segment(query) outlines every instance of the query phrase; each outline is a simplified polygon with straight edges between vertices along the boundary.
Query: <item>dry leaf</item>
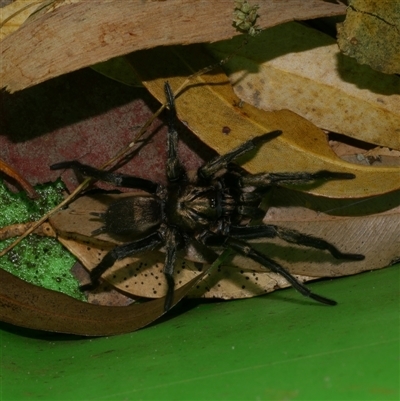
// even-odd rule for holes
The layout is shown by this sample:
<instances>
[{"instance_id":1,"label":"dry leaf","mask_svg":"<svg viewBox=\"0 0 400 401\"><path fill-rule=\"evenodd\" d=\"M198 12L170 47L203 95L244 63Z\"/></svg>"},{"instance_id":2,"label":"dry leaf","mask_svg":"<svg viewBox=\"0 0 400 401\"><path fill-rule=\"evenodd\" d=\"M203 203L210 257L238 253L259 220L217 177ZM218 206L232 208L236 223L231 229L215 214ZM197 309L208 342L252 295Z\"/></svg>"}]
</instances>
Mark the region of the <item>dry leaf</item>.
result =
<instances>
[{"instance_id":1,"label":"dry leaf","mask_svg":"<svg viewBox=\"0 0 400 401\"><path fill-rule=\"evenodd\" d=\"M89 336L103 336L127 333L146 326L164 314L164 297L149 302L123 307L103 306L90 304L76 300L61 293L45 289L32 285L17 278L4 270L0 269L0 320L15 325L33 329ZM173 306L179 302L186 294L204 275L200 275L191 282L174 292Z\"/></svg>"},{"instance_id":2,"label":"dry leaf","mask_svg":"<svg viewBox=\"0 0 400 401\"><path fill-rule=\"evenodd\" d=\"M191 298L200 298L198 297L225 299L227 300L249 298L266 294L284 288L290 287L290 285L281 275L270 272L246 271L235 266L228 266L224 265L204 277L204 279L194 286L188 295ZM315 277L311 277L298 275L294 275L299 282L304 282L315 279Z\"/></svg>"},{"instance_id":3,"label":"dry leaf","mask_svg":"<svg viewBox=\"0 0 400 401\"><path fill-rule=\"evenodd\" d=\"M27 192L28 196L32 198L33 199L38 197L39 196L36 191L31 184L27 181L13 168L5 162L4 161L0 159L0 172L2 172L8 176L9 177L13 179Z\"/></svg>"},{"instance_id":4,"label":"dry leaf","mask_svg":"<svg viewBox=\"0 0 400 401\"><path fill-rule=\"evenodd\" d=\"M280 189L271 201L275 206L270 208L263 221L266 224L274 224L299 231L322 238L334 244L344 252L360 253L366 256L364 260L355 262L343 261L335 261L329 257L324 260L321 256L316 263L305 257L305 253L301 251L299 247L289 255L286 249L282 249L282 243L271 251L276 259L284 258L286 264L290 264L289 270L293 273L331 277L354 274L363 271L382 268L393 264L400 256L400 191L395 192L380 196L358 200L332 199L323 199L311 196L307 194Z\"/></svg>"},{"instance_id":5,"label":"dry leaf","mask_svg":"<svg viewBox=\"0 0 400 401\"><path fill-rule=\"evenodd\" d=\"M83 0L76 3L64 5L66 2L44 2L43 15L38 14L29 21L3 40L1 48L2 69L0 77L1 86L12 92L26 88L54 77L122 55L141 49L171 44L207 42L231 38L238 34L232 23L235 4L233 1L201 2L195 0L141 1L116 0L96 2ZM340 15L345 14L345 6L321 0L288 0L284 2L266 1L259 2L257 25L263 29L286 21L309 19L325 16ZM63 6L55 8L54 3Z\"/></svg>"},{"instance_id":6,"label":"dry leaf","mask_svg":"<svg viewBox=\"0 0 400 401\"><path fill-rule=\"evenodd\" d=\"M23 0L15 0L5 7L0 8L0 41L10 34L18 29L32 13L37 6L41 2L32 0L31 1Z\"/></svg>"},{"instance_id":7,"label":"dry leaf","mask_svg":"<svg viewBox=\"0 0 400 401\"><path fill-rule=\"evenodd\" d=\"M387 75L358 64L355 60L342 55L339 51L336 43L332 38L325 34L297 23L292 22L266 30L239 50L235 56L228 61L224 68L227 73L236 93L242 100L264 110L276 110L287 108L299 114L323 129L344 134L363 141L400 150L400 77ZM207 46L217 59L222 59L237 49L241 42L237 37L231 40L215 43Z\"/></svg>"},{"instance_id":8,"label":"dry leaf","mask_svg":"<svg viewBox=\"0 0 400 401\"><path fill-rule=\"evenodd\" d=\"M97 266L105 255L109 251L116 245L124 243L104 233L93 238L92 232L101 227L102 223L88 213L92 212L101 213L105 211L110 204L118 199L132 195L132 193L125 194L108 194L93 196L85 196L78 199L66 209L61 211L50 218L50 223L58 234L58 239L66 248L78 258L88 271ZM134 297L157 298L165 296L167 289L167 282L162 271L165 257L161 252L153 251L142 253L136 257L129 257L116 262L103 276L107 282L122 292ZM175 273L176 289L186 284L205 270L204 260L192 262L179 258L176 262L177 267Z\"/></svg>"},{"instance_id":9,"label":"dry leaf","mask_svg":"<svg viewBox=\"0 0 400 401\"><path fill-rule=\"evenodd\" d=\"M345 22L339 25L338 32L338 43L341 50L346 55L356 58L360 64L368 64L374 69L383 73L392 74L400 74L400 2L397 0L387 1L365 0L351 0L348 8Z\"/></svg>"},{"instance_id":10,"label":"dry leaf","mask_svg":"<svg viewBox=\"0 0 400 401\"><path fill-rule=\"evenodd\" d=\"M339 200L322 198L280 188L271 200L272 205L264 219L264 224L273 224L323 238L344 252L365 254L366 259L362 261L354 261L338 260L326 252L286 243L281 240L262 239L249 241L253 246L279 262L302 281L323 277L336 277L354 274L364 271L386 267L399 258L400 220L400 199L399 192L362 200ZM51 217L50 222L58 234L59 239L81 262L89 270L96 266L110 249L121 243L107 234L100 234L95 238L91 236L91 232L99 228L102 224L90 215L90 211L103 212L111 202L131 194L107 194L79 198L66 209ZM188 294L193 297L215 297L229 299L255 296L289 286L281 276L270 272L262 266L250 259L235 254L225 261L224 265L212 271ZM116 262L112 268L103 275L103 279L123 293L136 297L158 298L166 293L166 282L162 271L165 256L158 251L145 253ZM186 254L182 254L176 264L176 288L183 286L203 271L205 259L189 250Z\"/></svg>"},{"instance_id":11,"label":"dry leaf","mask_svg":"<svg viewBox=\"0 0 400 401\"><path fill-rule=\"evenodd\" d=\"M319 186L310 186L302 188L315 194L331 197L363 197L375 195L395 190L400 187L400 169L393 167L381 167L363 166L347 163L337 157L330 148L325 135L321 130L308 121L288 110L283 110L268 112L240 102L239 98L235 95L225 74L216 70L197 78L176 101L179 118L204 142L220 154L225 153L251 137L258 136L267 132L279 129L283 131L283 135L263 145L258 152L252 154L240 161L242 166L252 173L264 172L307 171L329 170L350 172L356 174L356 179L352 180L331 181ZM164 82L168 79L174 91L184 82L187 76L211 64L212 60L199 45L169 48L160 48L134 53L127 57L149 91L160 101L164 102Z\"/></svg>"},{"instance_id":12,"label":"dry leaf","mask_svg":"<svg viewBox=\"0 0 400 401\"><path fill-rule=\"evenodd\" d=\"M400 193L396 192L377 197L359 200L327 199L285 189L277 189L269 202L271 206L264 219L264 224L272 224L293 229L322 238L334 244L342 251L365 254L366 260L354 262L336 260L326 252L285 243L280 239L256 240L250 241L255 247L283 265L302 282L322 277L337 277L385 267L390 265L400 258ZM81 197L64 210L51 218L51 225L45 224L37 234L54 236L53 226L57 231L59 241L67 248L90 270L99 263L104 254L119 242L105 234L100 235L101 239L91 237L91 231L102 225L88 213L92 211L103 212L110 202L130 194L108 194L102 195ZM251 297L287 287L288 283L279 275L269 272L265 268L254 262L239 255L234 255L224 264L205 276L187 295L191 297L221 298L228 299ZM123 293L133 297L158 298L164 296L166 289L165 279L162 270L165 256L158 251L144 253L135 258L127 258L116 263L102 278ZM182 256L189 259L194 257L194 262L179 258L176 265L176 289L185 285L205 270L204 260L191 253ZM0 230L0 238L5 239L18 234L26 225L14 225ZM97 290L89 302L111 304L119 297L118 292L111 295L107 289L108 298L100 297Z\"/></svg>"},{"instance_id":13,"label":"dry leaf","mask_svg":"<svg viewBox=\"0 0 400 401\"><path fill-rule=\"evenodd\" d=\"M384 268L398 262L400 258L400 191L378 197L365 199L357 201L319 198L311 195L285 189L277 189L271 200L272 205L263 219L263 223L276 225L325 239L342 251L364 254L366 258L362 261L335 260L329 253L287 243L278 239L253 240L249 242L257 249L280 263L302 282L321 277L335 277L351 275L366 271ZM234 255L231 261L236 267L223 265L209 274L190 292L189 296L201 296L206 288L208 290L203 296L229 299L250 297L288 286L287 282L281 277L273 273L260 273L264 268L239 255Z\"/></svg>"},{"instance_id":14,"label":"dry leaf","mask_svg":"<svg viewBox=\"0 0 400 401\"><path fill-rule=\"evenodd\" d=\"M358 142L354 144L350 144L346 142L343 142L343 136L332 135L337 139L331 139L329 142L331 148L340 158L351 163L354 163L366 165L387 166L400 166L400 151L399 151L385 147L375 147L365 143Z\"/></svg>"},{"instance_id":15,"label":"dry leaf","mask_svg":"<svg viewBox=\"0 0 400 401\"><path fill-rule=\"evenodd\" d=\"M85 196L78 199L68 207L50 218L51 224L58 234L59 241L78 258L88 271L92 270L113 247L121 243L107 234L100 234L96 238L91 236L91 232L99 228L101 223L89 215L89 211L104 212L108 205L114 201L131 194L110 194L106 195ZM255 262L235 256L232 263L239 261L239 267L230 264L226 266L220 266L204 277L188 295L192 297L219 298L229 299L255 296L289 286L285 279L278 275L270 272ZM167 289L167 284L163 271L165 255L158 251L142 253L136 257L129 257L115 263L102 277L107 283L123 293L133 297L157 298L165 296ZM178 258L175 265L175 289L180 288L201 274L205 269L205 260L199 254L189 253ZM257 273L247 270L248 266L256 269ZM302 281L306 281L308 277L297 277ZM187 260L193 257L193 261Z\"/></svg>"}]
</instances>

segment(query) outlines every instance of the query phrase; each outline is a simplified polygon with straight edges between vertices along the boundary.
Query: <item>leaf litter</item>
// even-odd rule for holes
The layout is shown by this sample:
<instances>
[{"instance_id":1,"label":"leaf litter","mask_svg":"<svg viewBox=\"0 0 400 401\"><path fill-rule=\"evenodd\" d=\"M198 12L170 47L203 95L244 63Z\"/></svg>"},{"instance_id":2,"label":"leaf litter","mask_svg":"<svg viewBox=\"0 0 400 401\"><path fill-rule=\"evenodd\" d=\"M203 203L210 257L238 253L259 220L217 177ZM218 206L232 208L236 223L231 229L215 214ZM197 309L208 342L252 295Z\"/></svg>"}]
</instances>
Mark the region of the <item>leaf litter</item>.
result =
<instances>
[{"instance_id":1,"label":"leaf litter","mask_svg":"<svg viewBox=\"0 0 400 401\"><path fill-rule=\"evenodd\" d=\"M392 180L393 181L388 180L388 174L384 175L390 171L390 172L395 174L399 171L395 169L391 170L386 170L386 171L382 169L381 172L380 177L382 178L384 182L379 189L375 186L369 193L369 195L375 195L379 193L383 193L388 192L388 187L390 187L391 185L392 190L396 188L395 184L393 187L393 185L394 181ZM240 274L244 283L249 282L250 282L250 276L255 277L256 275L255 271L251 271L248 273L241 270L239 270L239 274ZM230 100L232 105L236 108L242 109L240 99L236 98L235 98L229 94L230 95L225 94L226 98ZM328 159L332 159L332 153L329 153L329 152L325 147L321 145L321 147L319 150L320 153L317 152L317 159L323 155L328 157ZM289 126L291 122L293 126L301 120L296 120L297 117L293 117L293 116L289 114L284 115L282 112L281 117L285 116L285 119L280 121L284 121L288 120ZM250 110L249 108L244 108L244 110L240 110L242 116L245 115L250 115L252 119L255 116L260 116L259 112L254 112L254 110ZM328 188L326 193L331 194L327 196L339 197L343 196L343 191L338 193L338 189L333 187L332 188ZM154 93L157 93L158 87L159 85L159 81L155 80L150 83L151 84L147 83L148 89ZM225 270L225 275L227 279L227 282L232 282L232 278L235 274L232 272L235 270ZM236 136L235 130L232 130L231 125L232 127L231 120L229 120L229 133L224 135L230 135L232 131L233 135L228 138L230 139L235 136ZM273 283L272 287L275 288L279 286L278 281L280 281L273 277L270 277L270 282ZM218 142L217 142L212 145L212 147L217 148L217 150L221 152L226 151L226 146L229 146L229 144L224 147L220 148L218 148ZM271 124L271 120L268 118L263 121L263 125L264 124L262 128L266 128L267 127ZM179 57L185 60L190 59L190 57L194 54L189 52L189 56L180 54L180 56ZM116 275L117 280L115 281L125 281L125 275L123 274L120 276ZM340 166L338 168L345 166L336 160L333 162L330 163L336 166ZM349 194L350 197L360 197L361 195L360 193L356 193L354 192ZM210 284L206 284L204 289L199 292L206 290L209 291L212 286ZM215 81L213 82L209 80L204 80L200 79L201 83L205 83L205 82L214 84L217 82ZM265 153L261 153L261 156L265 158L264 154L265 155L270 156L270 149L267 150L269 151ZM153 264L155 267L155 269L159 269L160 267L156 261L155 260ZM182 114L183 114L184 118L180 117L186 121L190 121L189 122L190 124L192 120L189 119L187 120L185 118L186 115L184 111ZM197 102L198 98L194 97L195 99L196 100L192 103L197 107L198 106ZM293 148L295 148L299 147L298 142L297 144L295 140ZM80 328L75 331L67 331L70 332L79 332L79 330L83 331L82 326ZM239 124L235 125L235 127L241 127L242 122L244 121L240 121ZM192 283L196 282L196 287L200 288L200 284L198 287L195 277L195 279L193 279ZM221 292L217 292L215 293L222 294L221 297L224 297L224 292L219 291ZM217 272L222 272L224 268L220 267ZM216 92L217 97L221 95L222 92ZM304 142L304 149L306 149L307 142L308 141ZM215 112L220 113L220 108L217 108ZM201 276L206 275L205 271L199 275ZM162 76L161 80L165 80L166 76ZM189 285L188 283L187 287L184 287L187 292ZM243 290L243 286L246 287L243 283L240 288ZM186 270L186 267L181 269L182 271ZM155 284L159 285L160 284L156 281L155 280ZM193 88L189 88L191 89L190 90L186 92L191 92ZM256 282L254 286L255 287L259 284ZM314 189L310 189L310 192L316 192L312 190ZM108 330L116 330L114 325L114 328ZM140 262L137 263L142 263L142 266L146 263ZM181 106L178 106L178 110L180 110ZM272 124L277 121L272 120ZM251 132L253 130L247 130L247 132ZM188 260L183 263L188 264ZM147 271L147 266L145 266L145 271ZM201 97L205 94L204 93L199 96ZM265 276L269 275L264 273L264 277ZM136 323L135 327L138 328L138 326ZM216 139L219 135L215 135ZM357 203L353 199L352 202ZM198 265L197 264L197 270L199 270ZM315 155L310 156L315 158ZM368 170L363 170L367 173ZM377 173L376 177L380 176L378 174ZM136 65L134 62L134 67L136 67ZM226 128L227 125L222 126ZM97 255L97 259L99 257L98 253ZM256 132L252 135L255 136ZM106 247L108 246L109 247L111 245L106 245ZM176 56L176 53L174 53L174 56ZM192 65L190 69L193 69ZM224 133L223 129L221 133ZM227 144L230 141L226 141ZM277 160L273 159L273 162ZM309 277L305 277L306 280ZM152 315L152 318L154 318L154 315ZM58 321L56 325L60 323ZM87 329L85 334L88 332ZM97 335L102 335L100 334L94 334ZM322 140L322 138L324 137L320 136ZM369 170L371 172L374 170ZM217 285L221 283L216 283ZM246 167L248 166L245 163ZM201 263L199 262L194 262L197 263ZM147 273L142 273L145 274L149 274ZM141 75L140 73L139 71L139 75ZM200 105L201 107L201 103L200 101ZM279 123L279 119L277 119L278 121ZM238 140L238 138L234 139ZM207 142L208 143L206 139L205 142ZM237 292L238 288L236 288ZM58 331L60 330L56 330L54 331ZM309 127L306 128L310 128L310 125ZM306 131L305 127L304 130ZM315 193L318 193L318 189L317 192ZM377 181L376 178L375 181ZM296 215L299 216L299 214ZM226 83L226 78L225 81ZM190 112L189 115L190 117ZM264 169L265 171L265 166ZM368 188L370 191L369 187ZM123 275L124 277L121 276ZM209 276L212 277L214 276ZM123 280L120 279L122 278ZM119 330L121 329L116 329ZM100 332L99 330L98 333ZM253 115L252 114L253 111ZM250 165L251 166L251 162ZM250 168L251 171L251 167Z\"/></svg>"}]
</instances>

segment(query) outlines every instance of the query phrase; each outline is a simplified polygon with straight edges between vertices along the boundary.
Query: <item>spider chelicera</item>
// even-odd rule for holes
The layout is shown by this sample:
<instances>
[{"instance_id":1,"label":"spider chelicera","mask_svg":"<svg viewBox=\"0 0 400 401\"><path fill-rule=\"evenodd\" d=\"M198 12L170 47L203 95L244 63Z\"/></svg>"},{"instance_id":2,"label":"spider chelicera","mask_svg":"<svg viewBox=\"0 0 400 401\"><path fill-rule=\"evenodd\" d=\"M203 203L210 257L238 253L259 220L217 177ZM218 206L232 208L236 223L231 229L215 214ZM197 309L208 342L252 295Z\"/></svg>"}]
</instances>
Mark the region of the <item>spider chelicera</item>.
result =
<instances>
[{"instance_id":1,"label":"spider chelicera","mask_svg":"<svg viewBox=\"0 0 400 401\"><path fill-rule=\"evenodd\" d=\"M302 184L322 180L352 179L355 175L341 172L320 171L313 173L304 172L292 173L269 173L251 174L242 172L232 161L263 143L280 135L282 131L273 131L247 141L235 149L206 163L193 174L185 171L181 164L177 154L178 138L174 97L169 84L165 82L165 91L169 109L168 116L167 161L166 165L168 184L164 186L142 178L100 170L76 161L64 161L51 166L51 170L73 168L83 175L122 187L140 189L148 195L135 195L116 201L109 206L105 213L93 213L104 222L104 226L91 234L96 235L104 232L108 234L126 238L126 242L109 251L100 262L90 273L91 284L82 286L83 291L98 286L101 275L117 261L141 252L161 247L165 247L165 263L163 271L167 282L165 311L171 307L174 291L174 268L177 251L184 248L190 241L194 241L199 248L209 252L210 248L214 250L230 249L257 262L268 270L280 274L303 295L325 304L336 305L335 301L313 293L278 263L250 246L245 240L278 237L287 242L327 251L338 259L361 260L365 257L359 254L343 253L327 241L292 230L272 225L247 225L249 220L263 216L263 211L259 208L262 198L262 191L269 187L283 183L297 183Z\"/></svg>"}]
</instances>

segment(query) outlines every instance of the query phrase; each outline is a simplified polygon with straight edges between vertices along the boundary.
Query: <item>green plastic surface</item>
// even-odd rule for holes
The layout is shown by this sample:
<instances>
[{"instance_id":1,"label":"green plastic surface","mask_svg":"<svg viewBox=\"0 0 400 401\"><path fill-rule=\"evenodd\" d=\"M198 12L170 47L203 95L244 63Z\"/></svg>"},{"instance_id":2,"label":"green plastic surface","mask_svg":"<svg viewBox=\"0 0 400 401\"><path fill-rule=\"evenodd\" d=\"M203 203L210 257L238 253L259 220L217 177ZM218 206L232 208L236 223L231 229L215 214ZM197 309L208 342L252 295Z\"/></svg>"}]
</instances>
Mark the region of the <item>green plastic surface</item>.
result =
<instances>
[{"instance_id":1,"label":"green plastic surface","mask_svg":"<svg viewBox=\"0 0 400 401\"><path fill-rule=\"evenodd\" d=\"M228 302L186 302L170 312L169 316L148 328L126 335L104 338L83 338L24 330L1 324L1 381L0 400L207 400L399 400L399 284L399 264L383 270L365 273L356 276L310 284L314 291L336 299L340 304L335 307L324 306L308 300L291 289L252 299Z\"/></svg>"}]
</instances>

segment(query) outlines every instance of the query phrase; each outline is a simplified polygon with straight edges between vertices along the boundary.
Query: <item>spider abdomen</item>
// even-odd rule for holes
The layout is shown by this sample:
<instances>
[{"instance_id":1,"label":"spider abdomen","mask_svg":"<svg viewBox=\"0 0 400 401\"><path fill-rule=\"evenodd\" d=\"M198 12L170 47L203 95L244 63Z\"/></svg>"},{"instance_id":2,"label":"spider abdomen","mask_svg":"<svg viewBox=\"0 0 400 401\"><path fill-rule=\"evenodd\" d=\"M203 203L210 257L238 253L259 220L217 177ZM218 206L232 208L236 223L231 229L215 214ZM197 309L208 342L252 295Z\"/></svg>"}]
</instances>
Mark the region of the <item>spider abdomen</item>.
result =
<instances>
[{"instance_id":1,"label":"spider abdomen","mask_svg":"<svg viewBox=\"0 0 400 401\"><path fill-rule=\"evenodd\" d=\"M102 217L104 224L104 231L111 234L126 236L134 236L146 233L157 228L160 224L162 220L162 202L157 196L144 196L134 196L119 200L111 204Z\"/></svg>"}]
</instances>

